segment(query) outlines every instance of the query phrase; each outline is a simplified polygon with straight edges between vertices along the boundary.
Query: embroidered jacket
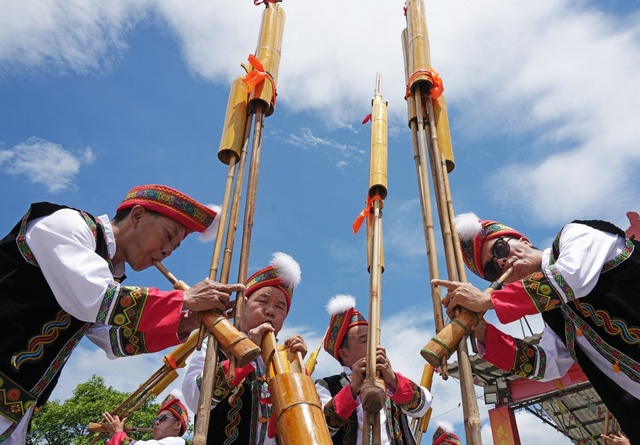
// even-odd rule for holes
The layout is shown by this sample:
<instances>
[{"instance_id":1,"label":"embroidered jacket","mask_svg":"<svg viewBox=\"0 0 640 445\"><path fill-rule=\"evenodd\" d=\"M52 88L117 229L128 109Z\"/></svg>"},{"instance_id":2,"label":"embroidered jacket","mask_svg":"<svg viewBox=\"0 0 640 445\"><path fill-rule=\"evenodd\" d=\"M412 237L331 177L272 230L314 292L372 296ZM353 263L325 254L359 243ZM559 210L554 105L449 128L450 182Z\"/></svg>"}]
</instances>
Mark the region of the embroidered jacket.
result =
<instances>
[{"instance_id":1,"label":"embroidered jacket","mask_svg":"<svg viewBox=\"0 0 640 445\"><path fill-rule=\"evenodd\" d=\"M546 251L543 260L543 269L492 294L492 301L501 322L507 323L528 314L540 312L547 325L539 345L532 345L504 334L491 325L487 325L486 349L483 358L501 368L533 379L550 380L563 375L576 360L597 392L631 439L640 442L640 427L634 418L640 410L640 250L640 243L625 237L624 232L611 224L601 221L576 221L560 232L550 250ZM599 241L608 238L609 242Z\"/></svg>"},{"instance_id":2,"label":"embroidered jacket","mask_svg":"<svg viewBox=\"0 0 640 445\"><path fill-rule=\"evenodd\" d=\"M275 434L275 423L269 422L273 413L273 408L261 358L241 368L236 368L234 373L235 379L231 382L227 382L228 360L221 361L216 369L212 398L212 408L209 421L207 437L207 445L270 445L278 443ZM197 413L204 362L206 355L206 342L200 351L195 351L190 359L182 386L184 401L191 410Z\"/></svg>"},{"instance_id":3,"label":"embroidered jacket","mask_svg":"<svg viewBox=\"0 0 640 445\"><path fill-rule=\"evenodd\" d=\"M316 387L323 405L328 427L335 445L358 445L358 432L362 427L362 408L359 401L353 399L349 385L349 376L344 372L339 374L316 381ZM431 395L426 389L422 388L397 372L398 386L394 394L388 394L384 408L381 412L387 420L382 426L382 443L393 444L416 444L406 416L421 417L426 413L431 404Z\"/></svg>"},{"instance_id":4,"label":"embroidered jacket","mask_svg":"<svg viewBox=\"0 0 640 445\"><path fill-rule=\"evenodd\" d=\"M106 347L111 356L131 355L160 350L179 343L176 333L182 305L182 293L169 296L152 288L129 287L120 285L109 271L111 264L104 222L84 212L51 203L35 203L7 236L0 241L0 336L3 340L0 344L0 443L10 435L13 427L7 428L10 423L17 424L31 406L44 404L55 385L61 370L83 335L96 332L94 339L105 338L100 347ZM86 246L73 239L74 246L80 246L92 257L90 263L106 269L106 280L101 294L87 295L81 291L82 304L72 304L77 295L55 295L36 258L28 241L28 224L38 218L49 217L55 214L73 215L73 223L84 220L84 229L90 236L81 238ZM84 269L68 272L60 266L61 273L53 275L57 288L79 286L82 280L96 282L96 269ZM73 237L73 233L52 233L50 242L56 245L60 252L49 252L52 257L65 254L67 246L64 241ZM79 314L91 304L98 309L92 319L84 315L80 318L71 314ZM148 307L147 302L166 297L166 306ZM162 318L171 322L159 323ZM157 319L159 327L153 322Z\"/></svg>"}]
</instances>

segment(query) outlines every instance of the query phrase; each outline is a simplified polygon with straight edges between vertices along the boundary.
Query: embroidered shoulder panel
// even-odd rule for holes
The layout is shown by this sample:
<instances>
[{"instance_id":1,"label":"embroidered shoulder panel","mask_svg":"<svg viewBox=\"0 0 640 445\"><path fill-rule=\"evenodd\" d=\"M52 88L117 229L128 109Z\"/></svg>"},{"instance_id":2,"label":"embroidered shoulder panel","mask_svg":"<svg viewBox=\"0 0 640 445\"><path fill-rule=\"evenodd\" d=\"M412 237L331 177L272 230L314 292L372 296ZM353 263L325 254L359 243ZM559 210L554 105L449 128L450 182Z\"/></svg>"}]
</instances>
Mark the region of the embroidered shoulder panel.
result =
<instances>
[{"instance_id":1,"label":"embroidered shoulder panel","mask_svg":"<svg viewBox=\"0 0 640 445\"><path fill-rule=\"evenodd\" d=\"M532 274L522 279L523 287L538 312L544 312L552 309L562 303L561 297L560 296L553 285L549 281L546 275L541 271Z\"/></svg>"},{"instance_id":2,"label":"embroidered shoulder panel","mask_svg":"<svg viewBox=\"0 0 640 445\"><path fill-rule=\"evenodd\" d=\"M543 349L538 346L530 344L520 339L515 339L516 345L516 353L512 370L520 375L520 376L530 378L534 380L539 380L544 377L546 370L546 355Z\"/></svg>"},{"instance_id":3,"label":"embroidered shoulder panel","mask_svg":"<svg viewBox=\"0 0 640 445\"><path fill-rule=\"evenodd\" d=\"M213 401L212 406L216 406L216 404L225 399L233 389L229 384L225 375L224 368L221 366L217 366L216 369L212 394ZM197 376L196 382L199 388L201 388L202 376L201 374Z\"/></svg>"}]
</instances>

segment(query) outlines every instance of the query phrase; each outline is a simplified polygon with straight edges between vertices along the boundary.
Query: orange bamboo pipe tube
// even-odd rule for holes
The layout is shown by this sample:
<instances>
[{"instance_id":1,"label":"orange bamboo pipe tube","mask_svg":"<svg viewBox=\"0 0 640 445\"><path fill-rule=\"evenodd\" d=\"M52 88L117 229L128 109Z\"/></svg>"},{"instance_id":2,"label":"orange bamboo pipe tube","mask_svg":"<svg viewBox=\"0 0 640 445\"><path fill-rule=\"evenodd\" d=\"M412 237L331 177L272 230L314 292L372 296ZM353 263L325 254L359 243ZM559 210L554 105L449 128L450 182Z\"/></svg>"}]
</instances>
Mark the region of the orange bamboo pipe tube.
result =
<instances>
[{"instance_id":1,"label":"orange bamboo pipe tube","mask_svg":"<svg viewBox=\"0 0 640 445\"><path fill-rule=\"evenodd\" d=\"M268 371L267 375L271 375L268 384L274 411L279 443L283 445L332 445L332 440L327 425L323 409L313 381L307 374L289 371L294 368L288 362L283 360L278 352L275 336L273 332L268 332L262 339L262 356Z\"/></svg>"}]
</instances>

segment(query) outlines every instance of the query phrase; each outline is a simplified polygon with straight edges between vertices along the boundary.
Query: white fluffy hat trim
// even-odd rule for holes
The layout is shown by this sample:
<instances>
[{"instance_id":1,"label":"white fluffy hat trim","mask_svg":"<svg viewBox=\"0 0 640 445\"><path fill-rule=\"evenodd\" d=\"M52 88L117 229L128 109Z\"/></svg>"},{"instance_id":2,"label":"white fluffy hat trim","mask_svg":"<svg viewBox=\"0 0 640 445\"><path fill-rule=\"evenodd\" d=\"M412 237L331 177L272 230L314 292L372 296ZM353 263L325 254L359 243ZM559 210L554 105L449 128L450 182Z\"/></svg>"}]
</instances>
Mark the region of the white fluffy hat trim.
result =
<instances>
[{"instance_id":1,"label":"white fluffy hat trim","mask_svg":"<svg viewBox=\"0 0 640 445\"><path fill-rule=\"evenodd\" d=\"M278 277L292 287L297 287L301 281L301 270L299 264L288 254L281 252L277 252L272 254L272 258L269 264L276 267Z\"/></svg>"},{"instance_id":2,"label":"white fluffy hat trim","mask_svg":"<svg viewBox=\"0 0 640 445\"><path fill-rule=\"evenodd\" d=\"M205 243L209 242L216 238L220 220L221 207L217 205L213 204L208 204L207 207L215 211L216 213L214 220L209 227L198 236L198 241Z\"/></svg>"},{"instance_id":3,"label":"white fluffy hat trim","mask_svg":"<svg viewBox=\"0 0 640 445\"><path fill-rule=\"evenodd\" d=\"M482 228L481 222L479 218L473 213L464 213L456 216L454 221L456 225L457 232L460 239L465 241L474 239L480 232Z\"/></svg>"},{"instance_id":4,"label":"white fluffy hat trim","mask_svg":"<svg viewBox=\"0 0 640 445\"><path fill-rule=\"evenodd\" d=\"M326 309L329 315L341 314L356 306L356 301L355 297L349 294L338 294L331 298L327 304Z\"/></svg>"}]
</instances>

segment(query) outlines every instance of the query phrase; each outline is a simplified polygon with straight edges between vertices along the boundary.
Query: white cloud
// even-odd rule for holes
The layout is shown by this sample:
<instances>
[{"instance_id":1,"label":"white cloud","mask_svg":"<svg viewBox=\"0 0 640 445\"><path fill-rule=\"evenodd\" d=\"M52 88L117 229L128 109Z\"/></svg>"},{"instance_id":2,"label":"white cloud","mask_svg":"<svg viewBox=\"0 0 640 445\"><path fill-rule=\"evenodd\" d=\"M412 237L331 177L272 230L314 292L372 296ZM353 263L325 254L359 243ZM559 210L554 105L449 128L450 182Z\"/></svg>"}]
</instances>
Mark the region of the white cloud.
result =
<instances>
[{"instance_id":1,"label":"white cloud","mask_svg":"<svg viewBox=\"0 0 640 445\"><path fill-rule=\"evenodd\" d=\"M6 2L3 6L3 13L0 17L0 71L6 75L16 70L36 71L50 69L55 72L74 72L80 74L91 72L98 73L112 62L120 58L122 51L126 49L126 38L128 33L142 18L150 2L119 0L104 3L79 0L59 1L27 0L22 2Z\"/></svg>"},{"instance_id":2,"label":"white cloud","mask_svg":"<svg viewBox=\"0 0 640 445\"><path fill-rule=\"evenodd\" d=\"M10 175L25 175L30 182L44 185L52 194L75 188L74 181L80 170L81 165L92 163L95 159L92 148L88 147L82 152L76 155L57 144L35 137L31 137L25 142L17 145L10 150L0 150L0 168Z\"/></svg>"},{"instance_id":3,"label":"white cloud","mask_svg":"<svg viewBox=\"0 0 640 445\"><path fill-rule=\"evenodd\" d=\"M620 179L632 176L640 161L637 148L640 93L636 87L640 69L640 23L634 16L614 17L578 0L544 1L528 4L513 4L490 0L479 2L456 0L426 5L432 64L443 78L454 132L459 138L480 141L487 137L515 136L528 138L527 144L510 147L492 147L489 153L510 166L487 183L508 191L493 198L498 202L517 208L535 222L554 225L572 215L599 212L598 217L622 213L635 203L639 185ZM193 73L216 82L228 82L244 72L239 66L255 48L263 7L256 7L249 2L229 2L222 10L217 4L200 0L119 1L106 3L32 0L6 7L0 19L0 67L6 76L20 68L81 72L96 71L120 57L126 48L126 36L137 24L150 17L158 18L157 25L167 25L180 43L186 63ZM368 113L376 72L382 72L383 97L389 101L390 125L405 121L404 87L405 83L400 34L406 23L401 2L355 0L347 2L327 0L321 4L306 2L283 2L286 19L278 81L279 101L295 111L310 111L331 128L341 128ZM289 142L334 148L326 153L340 163L361 154L352 147L328 138L315 139L310 129L307 134L291 135ZM537 201L535 210L526 203Z\"/></svg>"}]
</instances>

